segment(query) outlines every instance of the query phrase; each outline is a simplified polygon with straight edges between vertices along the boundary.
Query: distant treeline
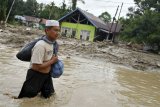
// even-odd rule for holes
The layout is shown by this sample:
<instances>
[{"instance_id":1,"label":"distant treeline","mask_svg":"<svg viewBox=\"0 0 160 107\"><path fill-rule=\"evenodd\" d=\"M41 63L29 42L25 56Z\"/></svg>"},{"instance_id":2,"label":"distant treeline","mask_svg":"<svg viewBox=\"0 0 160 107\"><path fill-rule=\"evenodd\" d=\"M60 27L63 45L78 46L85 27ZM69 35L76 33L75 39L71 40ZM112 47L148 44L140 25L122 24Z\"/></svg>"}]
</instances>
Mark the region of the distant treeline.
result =
<instances>
[{"instance_id":1,"label":"distant treeline","mask_svg":"<svg viewBox=\"0 0 160 107\"><path fill-rule=\"evenodd\" d=\"M61 6L59 7L55 6L54 1L49 4L38 3L36 0L25 0L27 1L19 0L15 0L15 2L13 6L13 8L11 12L9 17L9 21L12 21L14 19L14 15L23 15L21 16L26 15L40 18L53 19L58 19L64 15L71 11L71 7L67 7L67 4L66 6L65 1L63 1ZM0 21L5 21L6 17L13 2L13 0L0 0Z\"/></svg>"}]
</instances>

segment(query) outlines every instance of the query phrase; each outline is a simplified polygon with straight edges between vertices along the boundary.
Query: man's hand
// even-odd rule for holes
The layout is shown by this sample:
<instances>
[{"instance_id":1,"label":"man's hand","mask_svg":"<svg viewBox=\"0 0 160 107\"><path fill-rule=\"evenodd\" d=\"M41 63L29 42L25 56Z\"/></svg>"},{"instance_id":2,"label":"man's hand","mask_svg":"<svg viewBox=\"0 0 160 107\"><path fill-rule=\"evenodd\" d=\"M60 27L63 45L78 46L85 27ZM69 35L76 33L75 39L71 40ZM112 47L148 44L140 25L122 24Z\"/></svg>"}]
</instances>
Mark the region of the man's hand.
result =
<instances>
[{"instance_id":1,"label":"man's hand","mask_svg":"<svg viewBox=\"0 0 160 107\"><path fill-rule=\"evenodd\" d=\"M56 63L58 60L58 56L52 56L51 60L52 64Z\"/></svg>"}]
</instances>

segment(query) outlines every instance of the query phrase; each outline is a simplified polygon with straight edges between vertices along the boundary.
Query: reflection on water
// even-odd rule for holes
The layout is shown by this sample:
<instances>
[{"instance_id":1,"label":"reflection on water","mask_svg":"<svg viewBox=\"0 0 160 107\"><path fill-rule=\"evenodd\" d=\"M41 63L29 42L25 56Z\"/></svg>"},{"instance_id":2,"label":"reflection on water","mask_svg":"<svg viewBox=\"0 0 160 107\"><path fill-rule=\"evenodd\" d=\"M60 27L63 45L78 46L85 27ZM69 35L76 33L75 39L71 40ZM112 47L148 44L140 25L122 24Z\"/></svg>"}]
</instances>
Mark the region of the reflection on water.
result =
<instances>
[{"instance_id":1,"label":"reflection on water","mask_svg":"<svg viewBox=\"0 0 160 107\"><path fill-rule=\"evenodd\" d=\"M30 63L23 62L16 59L15 55L17 50L11 48L5 47L0 47L0 103L0 107L107 107L159 107L160 103L160 73L147 72L133 71L123 68L119 68L112 64L92 59L87 59L75 57L71 57L70 59L65 58L65 56L60 56L63 60L65 64L65 68L64 73L61 77L57 79L53 79L54 86L56 90L56 94L49 99L44 99L39 96L29 99L26 98L18 100L11 98L13 96L17 96L19 93L22 85L25 79L26 73Z\"/></svg>"}]
</instances>

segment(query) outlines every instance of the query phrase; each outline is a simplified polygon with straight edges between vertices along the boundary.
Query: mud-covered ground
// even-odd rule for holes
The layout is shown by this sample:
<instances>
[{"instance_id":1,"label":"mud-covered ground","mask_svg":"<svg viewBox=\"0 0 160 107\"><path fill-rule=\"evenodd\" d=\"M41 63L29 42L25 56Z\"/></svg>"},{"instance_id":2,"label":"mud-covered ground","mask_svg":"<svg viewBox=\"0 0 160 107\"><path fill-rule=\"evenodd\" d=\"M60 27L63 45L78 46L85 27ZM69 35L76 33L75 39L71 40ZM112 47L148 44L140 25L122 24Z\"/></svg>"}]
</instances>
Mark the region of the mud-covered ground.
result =
<instances>
[{"instance_id":1,"label":"mud-covered ground","mask_svg":"<svg viewBox=\"0 0 160 107\"><path fill-rule=\"evenodd\" d=\"M160 71L160 55L155 54L151 53L147 53L137 49L137 48L130 47L126 45L121 43L117 44L113 44L109 42L105 41L101 42L93 42L83 41L75 39L60 37L58 40L58 42L60 46L59 54L64 55L66 55L68 58L73 56L77 56L85 58L91 58L99 60L103 60L107 62L110 62L116 64L123 65L127 67L139 70L150 71ZM24 26L15 26L9 25L4 29L2 26L0 29L0 43L15 48L20 48L30 41L31 41L35 38L39 37L39 35L43 35L44 33L45 32L36 29L28 28Z\"/></svg>"}]
</instances>

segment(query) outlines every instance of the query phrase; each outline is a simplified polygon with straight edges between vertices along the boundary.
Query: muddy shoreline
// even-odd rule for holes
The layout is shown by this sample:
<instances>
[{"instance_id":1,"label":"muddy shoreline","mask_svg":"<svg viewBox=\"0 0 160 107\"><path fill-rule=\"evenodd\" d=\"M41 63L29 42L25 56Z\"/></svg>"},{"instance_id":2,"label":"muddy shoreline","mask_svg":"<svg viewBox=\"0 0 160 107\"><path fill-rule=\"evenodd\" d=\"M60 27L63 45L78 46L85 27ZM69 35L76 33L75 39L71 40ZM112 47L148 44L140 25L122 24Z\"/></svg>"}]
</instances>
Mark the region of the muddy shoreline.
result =
<instances>
[{"instance_id":1,"label":"muddy shoreline","mask_svg":"<svg viewBox=\"0 0 160 107\"><path fill-rule=\"evenodd\" d=\"M151 53L146 53L134 48L134 49L124 44L113 44L105 41L103 42L92 42L82 41L75 39L61 37L61 38L58 39L58 42L60 46L59 54L67 56L69 58L73 56L77 56L85 58L90 58L94 59L103 60L106 62L112 63L125 66L131 68L138 70L147 71L160 71L160 55L155 54ZM30 41L31 41L35 38L39 37L39 35L43 35L44 33L45 32L36 29L28 28L24 26L15 26L9 25L4 29L0 29L0 43L10 47L16 48L20 48Z\"/></svg>"}]
</instances>

